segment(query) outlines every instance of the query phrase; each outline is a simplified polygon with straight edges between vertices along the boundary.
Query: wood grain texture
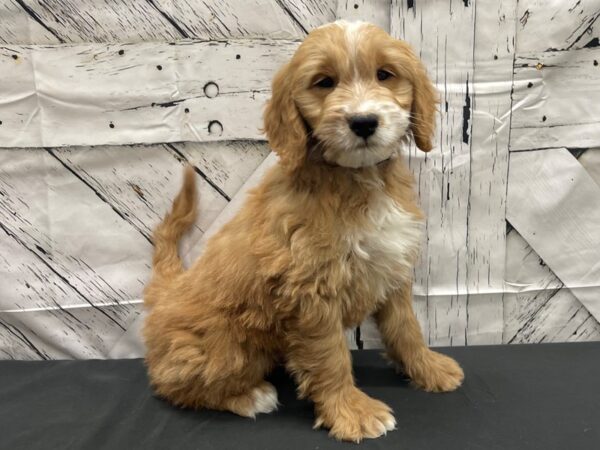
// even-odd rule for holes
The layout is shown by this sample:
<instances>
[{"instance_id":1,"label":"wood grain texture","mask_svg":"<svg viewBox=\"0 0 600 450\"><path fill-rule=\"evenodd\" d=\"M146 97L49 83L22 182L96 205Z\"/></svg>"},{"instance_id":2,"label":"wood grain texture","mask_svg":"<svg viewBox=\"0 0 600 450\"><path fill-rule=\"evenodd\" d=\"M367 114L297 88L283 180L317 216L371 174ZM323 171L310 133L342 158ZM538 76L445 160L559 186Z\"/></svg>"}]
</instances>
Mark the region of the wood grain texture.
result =
<instances>
[{"instance_id":1,"label":"wood grain texture","mask_svg":"<svg viewBox=\"0 0 600 450\"><path fill-rule=\"evenodd\" d=\"M434 150L425 156L413 147L410 151L410 164L416 177L418 194L427 217L427 237L422 253L421 264L417 269L415 293L427 296L428 338L430 343L436 345L464 345L467 338L468 296L477 292L468 285L469 256L466 245L469 215L468 198L470 194L470 164L474 67L475 7L453 2L451 13L430 3L392 2L391 23L391 35L407 41L413 46L427 68L429 74L440 92L442 114L439 116ZM423 23L427 23L427 33L423 29ZM463 31L459 34L455 33L456 28Z\"/></svg>"},{"instance_id":2,"label":"wood grain texture","mask_svg":"<svg viewBox=\"0 0 600 450\"><path fill-rule=\"evenodd\" d=\"M512 229L507 236L507 255L506 292L504 298L504 326L503 343L530 343L596 340L600 339L600 324L554 274L516 230Z\"/></svg>"},{"instance_id":3,"label":"wood grain texture","mask_svg":"<svg viewBox=\"0 0 600 450\"><path fill-rule=\"evenodd\" d=\"M29 17L33 21L41 25L61 43L110 42L135 42L142 41L171 40L183 38L175 26L171 23L147 1L139 0L126 1L122 0L13 0ZM38 33L33 32L20 35L18 41L6 42L12 44L41 44Z\"/></svg>"},{"instance_id":4,"label":"wood grain texture","mask_svg":"<svg viewBox=\"0 0 600 450\"><path fill-rule=\"evenodd\" d=\"M276 0L280 7L284 9L301 28L305 33L322 25L336 20L336 11L338 0Z\"/></svg>"},{"instance_id":5,"label":"wood grain texture","mask_svg":"<svg viewBox=\"0 0 600 450\"><path fill-rule=\"evenodd\" d=\"M260 36L270 38L291 39L303 36L305 32L294 17L276 1L248 0L244 1L236 0L222 0L210 2L191 0L174 1L170 0L151 0L150 2L164 15L177 24L187 38L214 39L227 39L239 37Z\"/></svg>"},{"instance_id":6,"label":"wood grain texture","mask_svg":"<svg viewBox=\"0 0 600 450\"><path fill-rule=\"evenodd\" d=\"M65 358L139 357L143 353L139 333L142 290L150 270L151 230L165 213L179 188L183 163L190 162L196 166L200 193L200 213L197 225L182 244L198 239L227 204L227 193L232 196L240 187L240 179L259 165L266 154L264 144L236 142L125 147L58 148L48 149L14 149L0 150L0 271L3 275L0 285L0 347L5 358ZM219 170L228 170L228 175L218 177Z\"/></svg>"},{"instance_id":7,"label":"wood grain texture","mask_svg":"<svg viewBox=\"0 0 600 450\"><path fill-rule=\"evenodd\" d=\"M539 255L562 282L596 319L600 319L600 234L600 188L570 152L565 149L556 149L544 151L511 153L507 210L507 219Z\"/></svg>"},{"instance_id":8,"label":"wood grain texture","mask_svg":"<svg viewBox=\"0 0 600 450\"><path fill-rule=\"evenodd\" d=\"M202 172L211 185L220 190L226 198L231 199L240 189L246 181L257 169L269 154L270 150L265 141L226 141L222 142L194 142L172 143L171 148L175 149Z\"/></svg>"},{"instance_id":9,"label":"wood grain texture","mask_svg":"<svg viewBox=\"0 0 600 450\"><path fill-rule=\"evenodd\" d=\"M0 21L0 42L7 44L88 43L128 43L150 41L171 41L181 39L224 40L243 38L297 39L305 36L308 30L334 19L335 0L305 0L301 2L288 0L222 0L214 1L192 0L4 0L0 6L0 13L4 20Z\"/></svg>"},{"instance_id":10,"label":"wood grain texture","mask_svg":"<svg viewBox=\"0 0 600 450\"><path fill-rule=\"evenodd\" d=\"M600 28L598 20L600 16L600 5L597 0L528 0L518 2L517 47L517 53L527 53L586 48L599 46Z\"/></svg>"},{"instance_id":11,"label":"wood grain texture","mask_svg":"<svg viewBox=\"0 0 600 450\"><path fill-rule=\"evenodd\" d=\"M596 101L590 101L592 95L600 91L600 48L594 48L560 52L552 51L534 54L518 54L515 61L515 67L513 97L513 113L510 146L511 151L557 147L584 148L600 146L600 104Z\"/></svg>"},{"instance_id":12,"label":"wood grain texture","mask_svg":"<svg viewBox=\"0 0 600 450\"><path fill-rule=\"evenodd\" d=\"M326 0L322 1L312 0L303 1L279 0L222 0L211 2L196 0L184 0L175 2L171 0L151 0L152 4L173 22L177 24L187 38L216 40L220 39L245 38L295 39L303 37L313 28L333 20L335 0Z\"/></svg>"},{"instance_id":13,"label":"wood grain texture","mask_svg":"<svg viewBox=\"0 0 600 450\"><path fill-rule=\"evenodd\" d=\"M120 44L107 45L15 46L0 48L0 71L3 75L6 95L0 101L0 147L26 147L121 144L240 139L261 139L262 110L270 89L271 78L276 69L287 60L298 44L290 41L245 41L219 42L184 42L172 45L166 43Z\"/></svg>"},{"instance_id":14,"label":"wood grain texture","mask_svg":"<svg viewBox=\"0 0 600 450\"><path fill-rule=\"evenodd\" d=\"M466 284L469 293L467 297L467 341L472 344L501 343L503 330L503 291L506 263L506 230L505 217L508 170L511 105L510 86L512 73L515 37L516 2L512 0L503 0L496 3L494 8L487 8L483 5L473 3L476 10L473 81L472 122L470 130L470 168L467 207L467 264Z\"/></svg>"},{"instance_id":15,"label":"wood grain texture","mask_svg":"<svg viewBox=\"0 0 600 450\"><path fill-rule=\"evenodd\" d=\"M337 5L337 18L351 21L360 20L372 23L380 27L389 32L390 28L390 14L391 0L338 0Z\"/></svg>"},{"instance_id":16,"label":"wood grain texture","mask_svg":"<svg viewBox=\"0 0 600 450\"><path fill-rule=\"evenodd\" d=\"M34 42L40 44L57 44L61 42L60 37L55 34L53 30L49 29L45 24L38 22L39 18L25 7L15 0L4 0L0 2L0 44L28 44Z\"/></svg>"},{"instance_id":17,"label":"wood grain texture","mask_svg":"<svg viewBox=\"0 0 600 450\"><path fill-rule=\"evenodd\" d=\"M167 145L154 146L131 146L124 152L120 146L104 146L89 148L61 148L48 150L58 161L101 199L110 206L117 215L134 228L150 242L152 229L162 218L170 203L170 199L178 191L173 181L179 179L184 158L174 147ZM202 212L196 224L196 232L201 233L212 223L228 202L227 198L213 186L204 173L199 170L200 208ZM117 166L109 163L116 160L120 161ZM172 195L165 198L166 191Z\"/></svg>"}]
</instances>

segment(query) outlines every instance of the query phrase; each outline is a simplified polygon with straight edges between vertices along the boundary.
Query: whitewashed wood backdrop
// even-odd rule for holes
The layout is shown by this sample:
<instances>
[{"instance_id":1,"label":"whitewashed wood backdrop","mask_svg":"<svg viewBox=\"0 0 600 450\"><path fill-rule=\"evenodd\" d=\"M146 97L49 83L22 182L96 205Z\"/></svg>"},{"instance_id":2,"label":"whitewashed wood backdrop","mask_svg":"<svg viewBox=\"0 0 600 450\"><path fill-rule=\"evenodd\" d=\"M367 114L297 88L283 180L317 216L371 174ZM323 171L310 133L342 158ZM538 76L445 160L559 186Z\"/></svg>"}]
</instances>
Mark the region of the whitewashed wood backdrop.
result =
<instances>
[{"instance_id":1,"label":"whitewashed wood backdrop","mask_svg":"<svg viewBox=\"0 0 600 450\"><path fill-rule=\"evenodd\" d=\"M341 18L370 20L411 43L420 55L441 94L436 149L426 156L410 148L407 157L415 174L422 205L429 218L421 262L416 271L415 306L427 340L433 345L447 345L600 340L600 149L600 57L600 0L477 0L430 1L416 0L177 0L0 0L0 358L30 359L140 357L141 292L150 270L151 232L179 188L182 164L187 160L196 167L201 191L201 213L198 224L183 245L187 260L198 254L206 237L235 212L245 192L275 160L258 130L272 75L311 28ZM352 347L377 347L381 345L371 323L348 335Z\"/></svg>"}]
</instances>

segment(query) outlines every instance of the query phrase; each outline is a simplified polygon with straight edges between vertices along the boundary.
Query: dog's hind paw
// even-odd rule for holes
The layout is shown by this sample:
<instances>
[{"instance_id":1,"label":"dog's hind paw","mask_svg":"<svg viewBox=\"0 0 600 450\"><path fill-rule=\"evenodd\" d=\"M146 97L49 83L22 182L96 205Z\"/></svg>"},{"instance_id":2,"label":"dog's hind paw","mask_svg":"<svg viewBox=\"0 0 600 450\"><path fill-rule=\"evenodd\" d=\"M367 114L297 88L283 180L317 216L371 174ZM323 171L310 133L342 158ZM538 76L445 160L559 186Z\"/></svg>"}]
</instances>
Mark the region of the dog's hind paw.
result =
<instances>
[{"instance_id":1,"label":"dog's hind paw","mask_svg":"<svg viewBox=\"0 0 600 450\"><path fill-rule=\"evenodd\" d=\"M252 409L249 413L249 416L253 417L259 413L269 413L277 409L278 403L278 398L276 389L271 383L265 382L252 389L252 394L253 402Z\"/></svg>"}]
</instances>

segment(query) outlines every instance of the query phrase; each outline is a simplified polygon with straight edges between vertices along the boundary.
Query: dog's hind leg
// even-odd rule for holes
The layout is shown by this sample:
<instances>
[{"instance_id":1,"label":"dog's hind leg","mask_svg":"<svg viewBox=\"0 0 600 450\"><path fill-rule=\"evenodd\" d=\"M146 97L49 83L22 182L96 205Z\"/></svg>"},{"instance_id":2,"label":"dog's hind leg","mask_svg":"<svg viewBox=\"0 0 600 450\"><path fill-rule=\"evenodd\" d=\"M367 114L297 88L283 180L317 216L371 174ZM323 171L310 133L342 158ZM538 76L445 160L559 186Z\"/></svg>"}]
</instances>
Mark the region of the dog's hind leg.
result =
<instances>
[{"instance_id":1,"label":"dog's hind leg","mask_svg":"<svg viewBox=\"0 0 600 450\"><path fill-rule=\"evenodd\" d=\"M272 367L273 361L268 353L233 341L228 333L218 333L213 329L209 336L183 330L174 331L162 336L157 336L160 342L149 340L149 349L146 359L152 384L159 395L178 406L196 409L202 408L229 411L242 416L254 417L259 413L268 413L277 408L277 392L271 384L264 381L264 377Z\"/></svg>"}]
</instances>

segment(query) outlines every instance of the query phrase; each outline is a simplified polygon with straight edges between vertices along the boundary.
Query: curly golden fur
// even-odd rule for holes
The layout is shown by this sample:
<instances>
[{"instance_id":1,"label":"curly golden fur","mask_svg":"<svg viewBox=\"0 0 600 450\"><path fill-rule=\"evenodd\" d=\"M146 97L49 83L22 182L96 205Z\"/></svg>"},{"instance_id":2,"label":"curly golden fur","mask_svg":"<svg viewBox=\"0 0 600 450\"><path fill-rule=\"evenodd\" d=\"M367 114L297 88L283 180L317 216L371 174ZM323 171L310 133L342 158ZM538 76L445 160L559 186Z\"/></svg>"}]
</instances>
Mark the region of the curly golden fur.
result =
<instances>
[{"instance_id":1,"label":"curly golden fur","mask_svg":"<svg viewBox=\"0 0 600 450\"><path fill-rule=\"evenodd\" d=\"M272 148L281 160L251 193L241 211L209 241L203 255L186 271L177 255L177 242L196 217L195 173L186 168L183 187L165 220L156 228L153 276L144 293L149 312L144 330L150 379L157 393L175 404L186 407L225 410L248 417L277 408L277 392L264 378L275 364L282 362L297 380L299 396L310 398L315 404L316 426L324 426L338 439L355 441L380 436L396 426L389 406L366 395L355 386L344 330L360 323L367 315L375 316L390 359L402 367L416 385L428 391L451 391L459 386L464 376L456 361L427 348L412 309L411 277L421 235L423 217L415 202L411 176L397 151L411 134L420 150L430 151L436 111L436 94L423 66L406 43L394 39L375 26L363 23L338 22L313 30L290 60L274 78L272 98L266 107L264 128Z\"/></svg>"}]
</instances>

